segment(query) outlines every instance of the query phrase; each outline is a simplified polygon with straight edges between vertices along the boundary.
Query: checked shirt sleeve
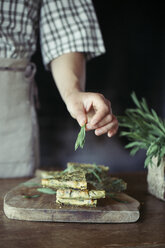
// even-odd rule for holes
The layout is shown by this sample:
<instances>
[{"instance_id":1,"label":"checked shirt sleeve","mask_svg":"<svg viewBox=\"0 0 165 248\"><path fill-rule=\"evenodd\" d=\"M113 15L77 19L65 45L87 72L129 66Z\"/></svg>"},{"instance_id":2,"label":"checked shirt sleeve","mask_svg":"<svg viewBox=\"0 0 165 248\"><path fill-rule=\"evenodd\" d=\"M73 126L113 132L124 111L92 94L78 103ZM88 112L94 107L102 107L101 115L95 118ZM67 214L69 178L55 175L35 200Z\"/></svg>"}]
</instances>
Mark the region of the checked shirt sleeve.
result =
<instances>
[{"instance_id":1,"label":"checked shirt sleeve","mask_svg":"<svg viewBox=\"0 0 165 248\"><path fill-rule=\"evenodd\" d=\"M92 0L42 0L42 3L40 17L40 32L41 48L43 60L45 67L48 68L49 63L54 59L59 56L65 53L72 52L85 52L87 60L100 55L104 53L105 50L101 33L95 12L92 2Z\"/></svg>"}]
</instances>

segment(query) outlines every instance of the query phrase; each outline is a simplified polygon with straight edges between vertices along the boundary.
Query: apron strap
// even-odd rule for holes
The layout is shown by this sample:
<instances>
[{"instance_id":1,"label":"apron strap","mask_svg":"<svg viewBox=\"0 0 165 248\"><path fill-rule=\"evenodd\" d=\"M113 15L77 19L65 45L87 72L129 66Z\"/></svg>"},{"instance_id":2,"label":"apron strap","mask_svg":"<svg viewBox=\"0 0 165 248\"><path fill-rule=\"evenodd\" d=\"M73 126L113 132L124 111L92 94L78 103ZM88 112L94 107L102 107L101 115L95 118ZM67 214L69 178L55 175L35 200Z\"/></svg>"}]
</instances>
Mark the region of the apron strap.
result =
<instances>
[{"instance_id":1,"label":"apron strap","mask_svg":"<svg viewBox=\"0 0 165 248\"><path fill-rule=\"evenodd\" d=\"M12 67L0 67L0 71L18 71L22 72L26 70L26 67L19 67L21 68L17 67L19 68L14 67L16 68Z\"/></svg>"},{"instance_id":2,"label":"apron strap","mask_svg":"<svg viewBox=\"0 0 165 248\"><path fill-rule=\"evenodd\" d=\"M26 66L24 74L25 78L27 78L29 80L30 86L30 96L32 103L33 101L36 108L37 109L41 108L40 107L40 104L38 94L38 89L35 81L34 78L36 71L36 65L34 63L30 63Z\"/></svg>"}]
</instances>

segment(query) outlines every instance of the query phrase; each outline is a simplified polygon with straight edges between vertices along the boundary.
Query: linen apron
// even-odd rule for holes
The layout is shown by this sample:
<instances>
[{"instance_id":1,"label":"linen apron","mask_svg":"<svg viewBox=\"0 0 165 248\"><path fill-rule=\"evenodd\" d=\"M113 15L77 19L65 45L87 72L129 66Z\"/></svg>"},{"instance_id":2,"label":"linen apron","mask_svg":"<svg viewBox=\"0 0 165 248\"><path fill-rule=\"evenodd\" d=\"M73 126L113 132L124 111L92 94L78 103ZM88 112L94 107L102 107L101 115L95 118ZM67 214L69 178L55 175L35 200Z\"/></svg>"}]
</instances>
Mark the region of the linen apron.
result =
<instances>
[{"instance_id":1,"label":"linen apron","mask_svg":"<svg viewBox=\"0 0 165 248\"><path fill-rule=\"evenodd\" d=\"M39 166L39 152L38 127L34 101L34 83L35 65L24 59L12 59L0 58L0 178L22 177L33 176L36 168Z\"/></svg>"}]
</instances>

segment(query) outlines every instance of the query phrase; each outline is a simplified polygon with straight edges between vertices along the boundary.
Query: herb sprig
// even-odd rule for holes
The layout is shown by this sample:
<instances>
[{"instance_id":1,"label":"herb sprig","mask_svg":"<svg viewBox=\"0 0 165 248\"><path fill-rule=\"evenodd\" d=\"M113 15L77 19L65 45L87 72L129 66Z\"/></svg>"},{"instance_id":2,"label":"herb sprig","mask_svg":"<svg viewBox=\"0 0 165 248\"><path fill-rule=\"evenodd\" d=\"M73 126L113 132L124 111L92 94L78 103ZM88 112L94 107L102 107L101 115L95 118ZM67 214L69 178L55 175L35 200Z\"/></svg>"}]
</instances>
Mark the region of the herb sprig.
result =
<instances>
[{"instance_id":1,"label":"herb sprig","mask_svg":"<svg viewBox=\"0 0 165 248\"><path fill-rule=\"evenodd\" d=\"M37 188L37 191L40 192L47 194L56 194L56 191L50 188Z\"/></svg>"},{"instance_id":2,"label":"herb sprig","mask_svg":"<svg viewBox=\"0 0 165 248\"><path fill-rule=\"evenodd\" d=\"M99 168L96 164L96 163L93 164L94 168L93 169L89 169L89 170L97 179L101 184L102 180L100 176L99 177L99 173L103 172L102 171L101 168Z\"/></svg>"},{"instance_id":3,"label":"herb sprig","mask_svg":"<svg viewBox=\"0 0 165 248\"><path fill-rule=\"evenodd\" d=\"M134 156L138 150L142 149L146 149L146 157L144 167L146 167L150 164L152 165L152 161L153 157L157 157L157 166L160 166L161 161L165 154L165 121L160 118L157 114L154 109L149 109L144 97L140 102L137 98L134 92L130 95L133 101L136 106L134 109L130 108L125 110L125 116L119 116L118 118L119 122L119 126L126 128L126 131L121 131L120 136L126 136L130 142L124 147L131 149L130 154Z\"/></svg>"},{"instance_id":4,"label":"herb sprig","mask_svg":"<svg viewBox=\"0 0 165 248\"><path fill-rule=\"evenodd\" d=\"M28 198L29 199L33 198L37 198L41 195L36 194L34 195L23 195L23 198Z\"/></svg>"},{"instance_id":5,"label":"herb sprig","mask_svg":"<svg viewBox=\"0 0 165 248\"><path fill-rule=\"evenodd\" d=\"M85 139L86 131L85 133L86 124L84 124L81 128L79 133L78 134L75 145L75 151L76 151L78 147L83 148L85 143Z\"/></svg>"}]
</instances>

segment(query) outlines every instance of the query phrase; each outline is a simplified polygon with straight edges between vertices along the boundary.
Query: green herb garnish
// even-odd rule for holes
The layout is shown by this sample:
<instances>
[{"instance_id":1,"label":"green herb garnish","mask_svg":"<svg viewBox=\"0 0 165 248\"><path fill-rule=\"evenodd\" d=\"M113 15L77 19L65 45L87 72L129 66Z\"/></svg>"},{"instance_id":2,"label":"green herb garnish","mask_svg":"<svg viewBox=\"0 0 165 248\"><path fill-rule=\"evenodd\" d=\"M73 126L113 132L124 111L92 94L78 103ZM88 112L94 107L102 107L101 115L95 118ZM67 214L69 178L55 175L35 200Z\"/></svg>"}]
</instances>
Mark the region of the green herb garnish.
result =
<instances>
[{"instance_id":1,"label":"green herb garnish","mask_svg":"<svg viewBox=\"0 0 165 248\"><path fill-rule=\"evenodd\" d=\"M23 195L24 198L28 198L28 199L32 198L36 198L40 196L41 195Z\"/></svg>"},{"instance_id":2,"label":"green herb garnish","mask_svg":"<svg viewBox=\"0 0 165 248\"><path fill-rule=\"evenodd\" d=\"M66 172L70 172L70 168L66 168L65 170L61 171L61 174L65 174Z\"/></svg>"},{"instance_id":3,"label":"green herb garnish","mask_svg":"<svg viewBox=\"0 0 165 248\"><path fill-rule=\"evenodd\" d=\"M41 186L41 184L37 183L35 183L27 181L27 182L22 183L20 184L21 186L32 187Z\"/></svg>"},{"instance_id":4,"label":"green herb garnish","mask_svg":"<svg viewBox=\"0 0 165 248\"><path fill-rule=\"evenodd\" d=\"M102 183L103 182L103 178L101 177L102 171L102 169L97 165L95 164L97 163L93 163L93 168L89 168L88 171L89 172L94 175L96 179L97 179L99 183Z\"/></svg>"},{"instance_id":5,"label":"green herb garnish","mask_svg":"<svg viewBox=\"0 0 165 248\"><path fill-rule=\"evenodd\" d=\"M75 151L76 151L78 147L83 148L83 147L85 143L85 137L86 131L85 133L86 124L84 124L81 128L79 134L78 132L78 136L76 140L75 147Z\"/></svg>"},{"instance_id":6,"label":"green herb garnish","mask_svg":"<svg viewBox=\"0 0 165 248\"><path fill-rule=\"evenodd\" d=\"M145 162L144 167L147 167L149 164L152 165L153 161L152 162L153 157L157 157L157 166L159 166L163 157L165 156L165 121L158 117L157 113L153 109L149 110L146 100L143 97L141 101L139 101L134 93L131 94L132 99L136 106L136 109L126 109L125 116L119 116L118 118L119 122L119 126L126 128L126 131L121 131L121 136L126 136L130 142L124 148L131 148L130 154L134 156L138 150L142 149L147 149Z\"/></svg>"},{"instance_id":7,"label":"green herb garnish","mask_svg":"<svg viewBox=\"0 0 165 248\"><path fill-rule=\"evenodd\" d=\"M102 169L95 164L97 163L93 163L94 168L100 173L102 172Z\"/></svg>"},{"instance_id":8,"label":"green herb garnish","mask_svg":"<svg viewBox=\"0 0 165 248\"><path fill-rule=\"evenodd\" d=\"M117 179L113 181L112 180L112 185L114 185L122 183L122 179Z\"/></svg>"},{"instance_id":9,"label":"green herb garnish","mask_svg":"<svg viewBox=\"0 0 165 248\"><path fill-rule=\"evenodd\" d=\"M88 169L89 172L93 174L100 183L102 182L101 178L100 177L95 170L96 169Z\"/></svg>"},{"instance_id":10,"label":"green herb garnish","mask_svg":"<svg viewBox=\"0 0 165 248\"><path fill-rule=\"evenodd\" d=\"M56 191L50 188L37 188L37 191L47 194L56 194Z\"/></svg>"}]
</instances>

